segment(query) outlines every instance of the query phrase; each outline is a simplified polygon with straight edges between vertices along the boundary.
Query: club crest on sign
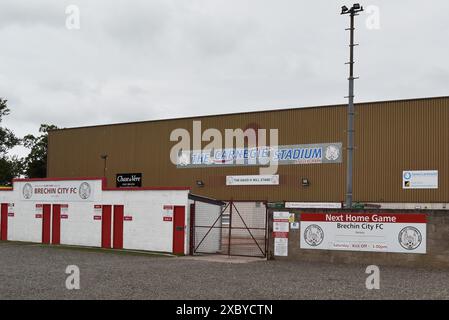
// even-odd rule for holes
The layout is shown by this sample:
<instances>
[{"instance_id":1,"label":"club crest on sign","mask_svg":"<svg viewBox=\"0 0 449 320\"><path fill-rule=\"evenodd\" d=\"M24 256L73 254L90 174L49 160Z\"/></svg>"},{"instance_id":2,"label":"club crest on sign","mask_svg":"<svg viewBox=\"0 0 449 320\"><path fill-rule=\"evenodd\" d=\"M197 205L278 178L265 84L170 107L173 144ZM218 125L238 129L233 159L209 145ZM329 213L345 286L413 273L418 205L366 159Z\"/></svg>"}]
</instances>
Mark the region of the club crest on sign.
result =
<instances>
[{"instance_id":1,"label":"club crest on sign","mask_svg":"<svg viewBox=\"0 0 449 320\"><path fill-rule=\"evenodd\" d=\"M414 227L409 226L404 228L400 231L398 238L400 244L404 249L409 250L414 250L420 246L422 242L422 237L421 233L418 229Z\"/></svg>"},{"instance_id":2,"label":"club crest on sign","mask_svg":"<svg viewBox=\"0 0 449 320\"><path fill-rule=\"evenodd\" d=\"M304 239L308 245L313 246L319 246L322 242L324 239L324 233L321 227L317 225L310 225L305 229L304 234Z\"/></svg>"},{"instance_id":3,"label":"club crest on sign","mask_svg":"<svg viewBox=\"0 0 449 320\"><path fill-rule=\"evenodd\" d=\"M22 192L25 199L30 199L32 197L33 193L33 188L31 184L30 183L26 183L23 188Z\"/></svg>"},{"instance_id":4,"label":"club crest on sign","mask_svg":"<svg viewBox=\"0 0 449 320\"><path fill-rule=\"evenodd\" d=\"M79 194L80 198L84 200L89 198L91 194L91 188L89 184L90 183L84 182L80 185L79 190Z\"/></svg>"},{"instance_id":5,"label":"club crest on sign","mask_svg":"<svg viewBox=\"0 0 449 320\"><path fill-rule=\"evenodd\" d=\"M326 148L325 155L326 159L330 161L334 161L338 159L340 155L339 148L333 145L331 145Z\"/></svg>"}]
</instances>

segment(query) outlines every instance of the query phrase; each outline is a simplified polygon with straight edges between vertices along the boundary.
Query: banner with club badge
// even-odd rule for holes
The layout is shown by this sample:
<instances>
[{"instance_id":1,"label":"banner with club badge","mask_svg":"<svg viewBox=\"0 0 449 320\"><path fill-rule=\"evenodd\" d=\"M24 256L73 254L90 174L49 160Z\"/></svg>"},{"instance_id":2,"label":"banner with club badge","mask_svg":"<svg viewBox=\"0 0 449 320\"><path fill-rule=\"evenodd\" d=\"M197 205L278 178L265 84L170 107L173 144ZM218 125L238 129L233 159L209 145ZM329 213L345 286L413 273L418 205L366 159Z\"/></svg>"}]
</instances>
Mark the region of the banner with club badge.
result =
<instances>
[{"instance_id":1,"label":"banner with club badge","mask_svg":"<svg viewBox=\"0 0 449 320\"><path fill-rule=\"evenodd\" d=\"M426 214L385 214L333 213L302 213L300 227L301 233L300 248L307 249L385 252L410 253L415 253L426 254Z\"/></svg>"}]
</instances>

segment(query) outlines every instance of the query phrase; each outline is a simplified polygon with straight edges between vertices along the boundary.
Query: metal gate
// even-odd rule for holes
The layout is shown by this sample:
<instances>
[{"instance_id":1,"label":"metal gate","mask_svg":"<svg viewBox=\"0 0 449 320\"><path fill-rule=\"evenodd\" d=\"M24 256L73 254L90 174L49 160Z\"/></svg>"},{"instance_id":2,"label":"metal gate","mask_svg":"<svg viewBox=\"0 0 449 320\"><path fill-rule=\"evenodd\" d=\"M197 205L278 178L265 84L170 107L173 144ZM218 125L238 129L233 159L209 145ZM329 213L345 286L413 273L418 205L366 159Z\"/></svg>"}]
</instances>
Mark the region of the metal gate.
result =
<instances>
[{"instance_id":1,"label":"metal gate","mask_svg":"<svg viewBox=\"0 0 449 320\"><path fill-rule=\"evenodd\" d=\"M244 201L228 201L223 205L219 211L204 210L201 206L195 206L195 213L193 233L194 233L194 254L222 254L232 256L241 256L266 257L267 247L267 210L265 202Z\"/></svg>"}]
</instances>

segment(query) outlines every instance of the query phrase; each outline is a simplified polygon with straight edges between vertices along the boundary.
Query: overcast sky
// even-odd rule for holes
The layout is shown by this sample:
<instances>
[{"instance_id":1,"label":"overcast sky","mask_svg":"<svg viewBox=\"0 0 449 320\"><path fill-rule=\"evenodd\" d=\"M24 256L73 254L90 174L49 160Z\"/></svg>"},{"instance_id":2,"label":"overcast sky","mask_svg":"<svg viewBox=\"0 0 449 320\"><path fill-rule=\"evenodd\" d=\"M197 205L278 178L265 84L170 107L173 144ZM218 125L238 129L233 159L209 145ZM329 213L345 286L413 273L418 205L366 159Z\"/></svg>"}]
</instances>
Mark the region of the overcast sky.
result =
<instances>
[{"instance_id":1,"label":"overcast sky","mask_svg":"<svg viewBox=\"0 0 449 320\"><path fill-rule=\"evenodd\" d=\"M0 0L0 96L7 99L12 113L3 123L20 135L35 133L42 122L67 127L174 117L344 103L347 87L348 32L344 30L350 19L339 15L341 5L354 2L321 0L306 1L294 0L72 0ZM361 78L356 84L356 101L366 101L449 95L449 0L385 0L362 2L365 7L372 5L379 7L380 29L366 28L367 19L371 27L376 14L366 12L357 18L356 74ZM80 9L80 29L67 29L66 7L74 4Z\"/></svg>"}]
</instances>

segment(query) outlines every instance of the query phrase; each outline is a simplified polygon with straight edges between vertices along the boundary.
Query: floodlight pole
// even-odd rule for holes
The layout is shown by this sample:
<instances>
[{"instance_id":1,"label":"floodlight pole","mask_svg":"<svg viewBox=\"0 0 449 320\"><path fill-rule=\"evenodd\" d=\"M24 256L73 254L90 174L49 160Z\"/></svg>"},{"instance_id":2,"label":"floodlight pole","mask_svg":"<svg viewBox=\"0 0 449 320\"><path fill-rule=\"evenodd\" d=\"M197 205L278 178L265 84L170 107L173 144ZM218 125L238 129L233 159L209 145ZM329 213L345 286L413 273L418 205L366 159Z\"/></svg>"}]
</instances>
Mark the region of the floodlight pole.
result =
<instances>
[{"instance_id":1,"label":"floodlight pole","mask_svg":"<svg viewBox=\"0 0 449 320\"><path fill-rule=\"evenodd\" d=\"M103 177L106 178L107 162L108 155L107 154L103 154L99 157L104 160L103 165Z\"/></svg>"},{"instance_id":2,"label":"floodlight pole","mask_svg":"<svg viewBox=\"0 0 449 320\"><path fill-rule=\"evenodd\" d=\"M354 140L354 116L355 112L354 103L354 80L359 79L354 77L354 47L358 44L354 44L354 37L355 25L354 25L356 13L363 11L363 7L354 5L352 8L346 10L342 9L342 14L350 14L350 28L345 30L350 30L350 61L346 64L349 64L349 93L348 97L347 141L347 166L346 185L345 208L352 208L353 198L353 162Z\"/></svg>"}]
</instances>

